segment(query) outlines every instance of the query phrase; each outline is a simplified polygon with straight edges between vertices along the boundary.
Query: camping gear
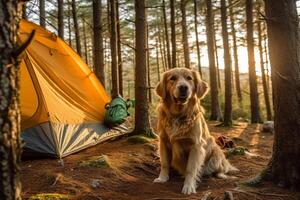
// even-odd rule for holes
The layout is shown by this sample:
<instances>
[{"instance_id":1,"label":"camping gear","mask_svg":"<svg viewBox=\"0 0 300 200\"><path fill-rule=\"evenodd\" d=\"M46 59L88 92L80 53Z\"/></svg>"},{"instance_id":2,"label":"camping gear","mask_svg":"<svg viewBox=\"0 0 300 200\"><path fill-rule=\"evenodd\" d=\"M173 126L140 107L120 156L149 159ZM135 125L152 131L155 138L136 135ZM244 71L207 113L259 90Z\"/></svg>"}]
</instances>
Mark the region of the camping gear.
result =
<instances>
[{"instance_id":1,"label":"camping gear","mask_svg":"<svg viewBox=\"0 0 300 200\"><path fill-rule=\"evenodd\" d=\"M128 109L131 106L121 97L115 97L110 103L105 105L106 111L104 121L104 123L110 127L112 127L123 123L124 122L126 117L129 116Z\"/></svg>"},{"instance_id":2,"label":"camping gear","mask_svg":"<svg viewBox=\"0 0 300 200\"><path fill-rule=\"evenodd\" d=\"M31 43L25 51L20 64L20 93L21 115L21 126L22 132L21 136L25 143L25 150L35 153L39 153L46 154L60 158L94 145L122 133L110 129L103 124L105 111L105 106L111 99L95 75L76 53L61 39L54 34L35 24L23 20L20 22L19 41L21 44L25 42L33 30L35 30L35 35Z\"/></svg>"}]
</instances>

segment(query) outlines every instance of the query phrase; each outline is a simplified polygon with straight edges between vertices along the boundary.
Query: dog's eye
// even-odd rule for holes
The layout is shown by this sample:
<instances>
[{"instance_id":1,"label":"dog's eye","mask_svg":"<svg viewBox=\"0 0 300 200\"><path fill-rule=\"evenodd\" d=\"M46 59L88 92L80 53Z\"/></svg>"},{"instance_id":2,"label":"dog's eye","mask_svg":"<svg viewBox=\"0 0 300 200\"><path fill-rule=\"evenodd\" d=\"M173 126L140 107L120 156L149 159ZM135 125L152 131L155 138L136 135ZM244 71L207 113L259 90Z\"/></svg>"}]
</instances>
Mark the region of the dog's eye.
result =
<instances>
[{"instance_id":1,"label":"dog's eye","mask_svg":"<svg viewBox=\"0 0 300 200\"><path fill-rule=\"evenodd\" d=\"M170 80L172 81L176 81L177 77L175 76L171 76Z\"/></svg>"},{"instance_id":2,"label":"dog's eye","mask_svg":"<svg viewBox=\"0 0 300 200\"><path fill-rule=\"evenodd\" d=\"M192 80L194 79L190 76L187 76L186 79L188 80Z\"/></svg>"}]
</instances>

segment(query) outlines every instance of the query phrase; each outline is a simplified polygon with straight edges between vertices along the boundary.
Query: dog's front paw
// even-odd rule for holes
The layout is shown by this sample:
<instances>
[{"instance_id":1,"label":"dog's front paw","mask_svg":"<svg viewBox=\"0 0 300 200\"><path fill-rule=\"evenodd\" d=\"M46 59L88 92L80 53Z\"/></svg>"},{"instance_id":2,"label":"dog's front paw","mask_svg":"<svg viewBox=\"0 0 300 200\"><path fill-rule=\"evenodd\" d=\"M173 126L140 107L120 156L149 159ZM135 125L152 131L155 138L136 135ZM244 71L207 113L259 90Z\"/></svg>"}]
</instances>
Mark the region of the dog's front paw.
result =
<instances>
[{"instance_id":1,"label":"dog's front paw","mask_svg":"<svg viewBox=\"0 0 300 200\"><path fill-rule=\"evenodd\" d=\"M167 176L159 176L158 178L154 179L154 181L152 182L157 183L163 183L168 181L169 179L169 177Z\"/></svg>"},{"instance_id":2,"label":"dog's front paw","mask_svg":"<svg viewBox=\"0 0 300 200\"><path fill-rule=\"evenodd\" d=\"M194 184L184 184L183 188L182 189L182 193L188 195L189 195L193 193L195 194L196 192L196 188Z\"/></svg>"}]
</instances>

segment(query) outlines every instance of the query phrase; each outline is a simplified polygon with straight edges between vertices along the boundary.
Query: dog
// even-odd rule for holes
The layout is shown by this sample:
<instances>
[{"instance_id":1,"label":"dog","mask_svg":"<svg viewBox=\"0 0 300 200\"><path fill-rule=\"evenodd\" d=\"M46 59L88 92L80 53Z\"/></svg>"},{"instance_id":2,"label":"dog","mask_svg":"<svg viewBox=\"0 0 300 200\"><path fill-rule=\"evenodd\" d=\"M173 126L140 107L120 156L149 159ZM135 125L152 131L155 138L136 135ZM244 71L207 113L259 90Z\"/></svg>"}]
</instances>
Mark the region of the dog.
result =
<instances>
[{"instance_id":1,"label":"dog","mask_svg":"<svg viewBox=\"0 0 300 200\"><path fill-rule=\"evenodd\" d=\"M162 79L156 87L156 92L161 100L157 108L158 114L158 123L157 128L159 135L159 151L161 167L159 177L153 181L159 183L167 182L169 178L169 170L171 166L185 178L182 193L188 194L196 193L197 182L200 181L201 175L215 175L220 178L224 179L228 177L226 174L230 172L239 171L235 167L231 165L220 148L216 143L214 138L211 136L203 115L203 109L200 104L200 100L203 99L209 90L208 84L201 79L199 73L196 71L184 68L175 68L165 72L162 76Z\"/></svg>"}]
</instances>

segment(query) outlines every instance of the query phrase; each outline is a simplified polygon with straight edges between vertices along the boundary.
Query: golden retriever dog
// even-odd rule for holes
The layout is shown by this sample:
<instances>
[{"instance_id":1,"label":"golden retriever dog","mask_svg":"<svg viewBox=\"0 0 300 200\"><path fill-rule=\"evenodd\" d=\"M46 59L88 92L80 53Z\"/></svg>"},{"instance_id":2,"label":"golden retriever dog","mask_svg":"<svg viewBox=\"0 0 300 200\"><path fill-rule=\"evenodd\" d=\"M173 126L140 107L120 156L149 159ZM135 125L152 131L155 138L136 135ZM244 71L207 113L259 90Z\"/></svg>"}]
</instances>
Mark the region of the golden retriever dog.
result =
<instances>
[{"instance_id":1,"label":"golden retriever dog","mask_svg":"<svg viewBox=\"0 0 300 200\"><path fill-rule=\"evenodd\" d=\"M168 181L169 177L169 169L172 167L185 177L182 193L187 194L196 193L196 186L202 175L215 175L220 178L227 178L227 172L239 171L229 163L220 147L216 144L215 139L211 136L203 115L203 110L200 105L200 101L207 93L209 89L207 83L202 81L198 72L184 68L175 68L164 73L160 82L157 86L156 91L157 95L162 99L157 109L158 113L159 151L161 166L159 177L153 181L161 183Z\"/></svg>"}]
</instances>

